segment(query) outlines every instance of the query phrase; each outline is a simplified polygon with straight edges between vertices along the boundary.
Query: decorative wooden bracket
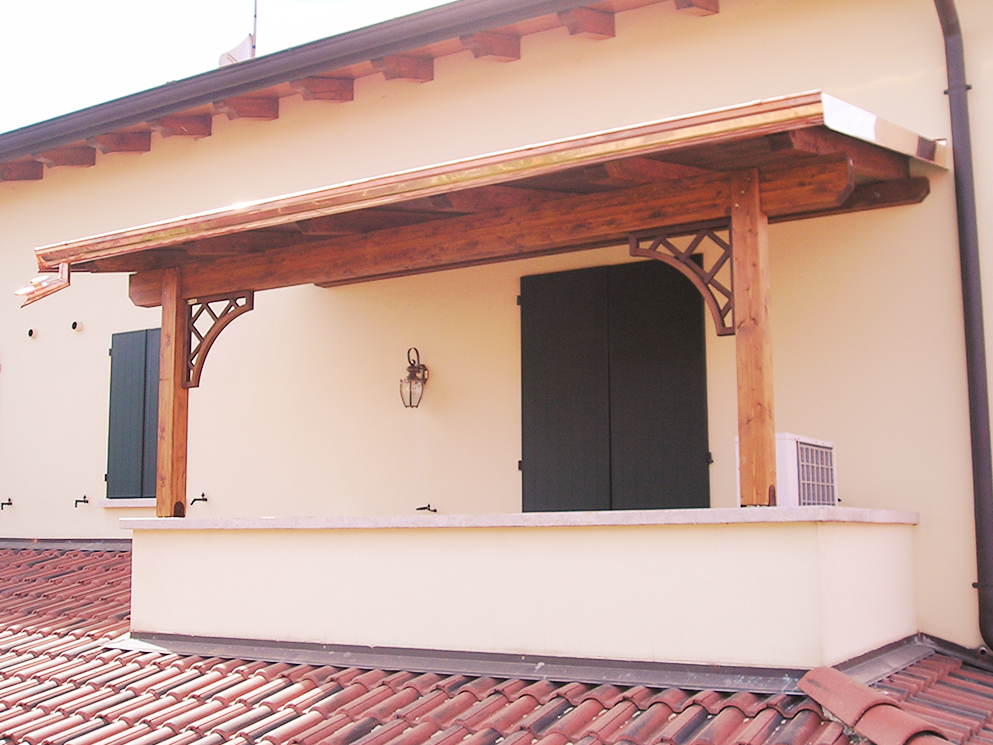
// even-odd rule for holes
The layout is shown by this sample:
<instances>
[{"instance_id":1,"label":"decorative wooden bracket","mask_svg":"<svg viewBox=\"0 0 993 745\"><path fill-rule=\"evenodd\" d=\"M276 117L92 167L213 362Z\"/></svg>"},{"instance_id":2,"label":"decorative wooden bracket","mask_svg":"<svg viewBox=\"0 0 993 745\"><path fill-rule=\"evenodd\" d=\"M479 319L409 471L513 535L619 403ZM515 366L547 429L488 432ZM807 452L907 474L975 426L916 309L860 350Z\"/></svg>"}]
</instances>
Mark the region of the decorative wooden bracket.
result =
<instances>
[{"instance_id":1,"label":"decorative wooden bracket","mask_svg":"<svg viewBox=\"0 0 993 745\"><path fill-rule=\"evenodd\" d=\"M212 345L223 329L235 318L253 309L254 305L254 292L247 292L204 298L193 298L188 301L188 327L189 337L186 379L183 383L184 388L193 388L198 387L205 359Z\"/></svg>"},{"instance_id":2,"label":"decorative wooden bracket","mask_svg":"<svg viewBox=\"0 0 993 745\"><path fill-rule=\"evenodd\" d=\"M728 226L709 226L688 233L686 228L636 232L629 235L630 255L651 258L673 266L691 280L703 297L712 315L718 336L735 335L733 285L731 273L732 250ZM717 247L720 251L708 270L706 266L706 253L697 253L705 241ZM691 237L685 248L681 248L673 239ZM703 258L698 264L695 254ZM646 240L649 246L641 247Z\"/></svg>"}]
</instances>

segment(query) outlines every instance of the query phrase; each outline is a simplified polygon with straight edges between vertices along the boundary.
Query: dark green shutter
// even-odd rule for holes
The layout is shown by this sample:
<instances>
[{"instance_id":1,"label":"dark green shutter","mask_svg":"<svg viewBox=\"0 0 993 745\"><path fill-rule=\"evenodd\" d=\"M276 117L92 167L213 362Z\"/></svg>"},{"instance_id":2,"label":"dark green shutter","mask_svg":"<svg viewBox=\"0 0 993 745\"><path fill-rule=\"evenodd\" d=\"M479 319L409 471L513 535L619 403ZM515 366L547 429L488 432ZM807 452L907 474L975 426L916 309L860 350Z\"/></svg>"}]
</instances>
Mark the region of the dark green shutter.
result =
<instances>
[{"instance_id":1,"label":"dark green shutter","mask_svg":"<svg viewBox=\"0 0 993 745\"><path fill-rule=\"evenodd\" d=\"M521 278L522 384L522 483L524 511L539 511L703 507L709 505L709 481L704 310L702 299L690 281L673 268L659 262L643 262Z\"/></svg>"},{"instance_id":2,"label":"dark green shutter","mask_svg":"<svg viewBox=\"0 0 993 745\"><path fill-rule=\"evenodd\" d=\"M154 497L157 436L158 349L159 329L150 329L112 335L107 481L107 498Z\"/></svg>"},{"instance_id":3,"label":"dark green shutter","mask_svg":"<svg viewBox=\"0 0 993 745\"><path fill-rule=\"evenodd\" d=\"M703 299L691 282L673 268L659 261L610 266L610 400L612 471L612 508L619 509L709 507L709 453L706 387L705 322Z\"/></svg>"},{"instance_id":4,"label":"dark green shutter","mask_svg":"<svg viewBox=\"0 0 993 745\"><path fill-rule=\"evenodd\" d=\"M610 442L608 427L607 291L606 275L598 269L525 277L521 281L522 377L522 455L523 507L525 511L608 510L610 490L609 470Z\"/></svg>"}]
</instances>

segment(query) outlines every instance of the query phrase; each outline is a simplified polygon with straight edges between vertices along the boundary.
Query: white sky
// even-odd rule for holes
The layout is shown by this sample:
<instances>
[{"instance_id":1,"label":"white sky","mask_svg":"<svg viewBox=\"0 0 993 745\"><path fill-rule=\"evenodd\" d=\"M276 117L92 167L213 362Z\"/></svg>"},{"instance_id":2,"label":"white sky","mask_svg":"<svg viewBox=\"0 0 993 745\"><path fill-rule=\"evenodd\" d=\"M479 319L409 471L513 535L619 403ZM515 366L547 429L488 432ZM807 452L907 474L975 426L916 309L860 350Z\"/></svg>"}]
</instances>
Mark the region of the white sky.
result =
<instances>
[{"instance_id":1,"label":"white sky","mask_svg":"<svg viewBox=\"0 0 993 745\"><path fill-rule=\"evenodd\" d=\"M0 134L168 82L216 69L220 55L239 44L252 30L253 0L0 0ZM447 0L258 0L258 56L441 4Z\"/></svg>"}]
</instances>

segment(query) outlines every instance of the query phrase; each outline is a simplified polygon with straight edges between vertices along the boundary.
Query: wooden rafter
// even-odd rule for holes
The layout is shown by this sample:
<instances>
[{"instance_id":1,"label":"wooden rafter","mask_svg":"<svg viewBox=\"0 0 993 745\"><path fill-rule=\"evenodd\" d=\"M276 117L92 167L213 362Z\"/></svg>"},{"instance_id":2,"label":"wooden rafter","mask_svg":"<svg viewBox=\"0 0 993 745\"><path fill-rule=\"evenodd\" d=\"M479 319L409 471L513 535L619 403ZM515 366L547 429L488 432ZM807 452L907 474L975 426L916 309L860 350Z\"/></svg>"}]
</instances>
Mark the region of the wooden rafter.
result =
<instances>
[{"instance_id":1,"label":"wooden rafter","mask_svg":"<svg viewBox=\"0 0 993 745\"><path fill-rule=\"evenodd\" d=\"M644 183L656 181L683 178L704 174L706 170L700 168L661 161L655 159L642 157L636 157L610 161L602 165L604 169L611 179L615 181L626 181L632 183Z\"/></svg>"},{"instance_id":2,"label":"wooden rafter","mask_svg":"<svg viewBox=\"0 0 993 745\"><path fill-rule=\"evenodd\" d=\"M849 138L822 127L794 131L770 138L774 143L781 140L787 141L791 151L816 155L843 154L851 160L860 177L869 180L881 180L904 179L910 176L908 158L899 154L862 141Z\"/></svg>"},{"instance_id":3,"label":"wooden rafter","mask_svg":"<svg viewBox=\"0 0 993 745\"><path fill-rule=\"evenodd\" d=\"M303 100L316 100L338 102L348 102L354 100L354 80L349 78L311 77L290 82L290 87L301 94Z\"/></svg>"},{"instance_id":4,"label":"wooden rafter","mask_svg":"<svg viewBox=\"0 0 993 745\"><path fill-rule=\"evenodd\" d=\"M299 244L301 240L300 233L263 231L252 231L248 232L213 237L187 243L176 246L191 256L197 257L210 256L237 255L268 250L277 249Z\"/></svg>"},{"instance_id":5,"label":"wooden rafter","mask_svg":"<svg viewBox=\"0 0 993 745\"><path fill-rule=\"evenodd\" d=\"M586 7L578 7L563 11L559 11L558 16L559 20L568 30L570 35L579 36L599 40L613 38L615 34L615 23L614 14L610 12Z\"/></svg>"},{"instance_id":6,"label":"wooden rafter","mask_svg":"<svg viewBox=\"0 0 993 745\"><path fill-rule=\"evenodd\" d=\"M625 241L629 232L670 225L699 223L728 218L730 185L727 174L715 174L599 194L565 197L530 206L451 218L360 235L317 241L302 246L235 257L224 257L184 267L183 295L191 297L241 290L257 290L308 283L337 284L524 257ZM846 160L831 160L795 168L778 168L761 175L762 208L770 215L834 208L842 203L852 190L853 173ZM131 277L131 300L140 306L154 306L160 302L161 272L145 271Z\"/></svg>"},{"instance_id":7,"label":"wooden rafter","mask_svg":"<svg viewBox=\"0 0 993 745\"><path fill-rule=\"evenodd\" d=\"M831 210L829 214L842 214L888 207L921 203L930 194L930 181L925 177L913 177L904 179L857 184L847 199L838 207ZM769 222L780 222L804 219L817 216L824 212L808 212L773 218Z\"/></svg>"},{"instance_id":8,"label":"wooden rafter","mask_svg":"<svg viewBox=\"0 0 993 745\"><path fill-rule=\"evenodd\" d=\"M0 164L0 182L15 181L41 180L44 175L44 166L41 162L33 160L27 160L23 161L16 161Z\"/></svg>"},{"instance_id":9,"label":"wooden rafter","mask_svg":"<svg viewBox=\"0 0 993 745\"><path fill-rule=\"evenodd\" d=\"M201 114L189 115L180 114L165 116L150 122L150 126L163 137L181 136L198 138L210 136L212 132L212 116L208 114Z\"/></svg>"},{"instance_id":10,"label":"wooden rafter","mask_svg":"<svg viewBox=\"0 0 993 745\"><path fill-rule=\"evenodd\" d=\"M464 47L472 52L475 58L487 58L499 61L512 61L520 59L520 37L515 35L489 32L481 32L460 37L460 42Z\"/></svg>"},{"instance_id":11,"label":"wooden rafter","mask_svg":"<svg viewBox=\"0 0 993 745\"><path fill-rule=\"evenodd\" d=\"M397 211L407 211L467 214L519 207L537 204L561 197L562 193L550 191L498 185L452 192L401 202L390 207Z\"/></svg>"},{"instance_id":12,"label":"wooden rafter","mask_svg":"<svg viewBox=\"0 0 993 745\"><path fill-rule=\"evenodd\" d=\"M394 55L389 57L378 58L371 61L373 67L377 72L382 72L386 80L403 80L417 82L428 82L433 80L434 74L434 60L429 57L402 55Z\"/></svg>"},{"instance_id":13,"label":"wooden rafter","mask_svg":"<svg viewBox=\"0 0 993 745\"><path fill-rule=\"evenodd\" d=\"M137 132L119 132L98 135L87 139L87 143L104 154L116 152L137 153L149 152L151 148L151 131L139 131Z\"/></svg>"},{"instance_id":14,"label":"wooden rafter","mask_svg":"<svg viewBox=\"0 0 993 745\"><path fill-rule=\"evenodd\" d=\"M418 224L439 218L438 213L377 209L368 209L320 217L298 223L301 232L306 235L341 236L368 233L380 230Z\"/></svg>"},{"instance_id":15,"label":"wooden rafter","mask_svg":"<svg viewBox=\"0 0 993 745\"><path fill-rule=\"evenodd\" d=\"M96 164L96 149L88 146L74 146L54 149L35 154L31 157L49 167L73 166L78 167L89 167Z\"/></svg>"},{"instance_id":16,"label":"wooden rafter","mask_svg":"<svg viewBox=\"0 0 993 745\"><path fill-rule=\"evenodd\" d=\"M711 15L719 12L719 0L675 0L677 9L696 15Z\"/></svg>"},{"instance_id":17,"label":"wooden rafter","mask_svg":"<svg viewBox=\"0 0 993 745\"><path fill-rule=\"evenodd\" d=\"M278 119L279 113L279 97L272 97L239 96L226 99L213 104L214 110L218 113L224 114L230 119L248 119L269 121Z\"/></svg>"}]
</instances>

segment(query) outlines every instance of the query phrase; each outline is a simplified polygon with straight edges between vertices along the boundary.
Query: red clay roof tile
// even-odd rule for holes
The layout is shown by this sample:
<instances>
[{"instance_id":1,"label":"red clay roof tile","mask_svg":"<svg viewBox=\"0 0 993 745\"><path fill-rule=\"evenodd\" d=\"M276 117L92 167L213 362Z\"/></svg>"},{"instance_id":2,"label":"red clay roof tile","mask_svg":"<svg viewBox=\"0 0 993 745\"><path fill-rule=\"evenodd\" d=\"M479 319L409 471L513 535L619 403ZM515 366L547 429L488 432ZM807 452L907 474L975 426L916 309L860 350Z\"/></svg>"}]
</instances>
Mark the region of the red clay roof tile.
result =
<instances>
[{"instance_id":1,"label":"red clay roof tile","mask_svg":"<svg viewBox=\"0 0 993 745\"><path fill-rule=\"evenodd\" d=\"M817 704L805 697L625 686L392 670L378 670L108 649L101 645L128 630L129 560L127 552L0 551L0 741L63 745L451 745L813 745L852 745L840 724L825 720ZM880 738L907 737L900 745L924 745L938 727L969 745L993 745L993 675L943 655L934 655L881 682L875 690L828 686L844 711L857 711L863 727L878 728Z\"/></svg>"}]
</instances>

